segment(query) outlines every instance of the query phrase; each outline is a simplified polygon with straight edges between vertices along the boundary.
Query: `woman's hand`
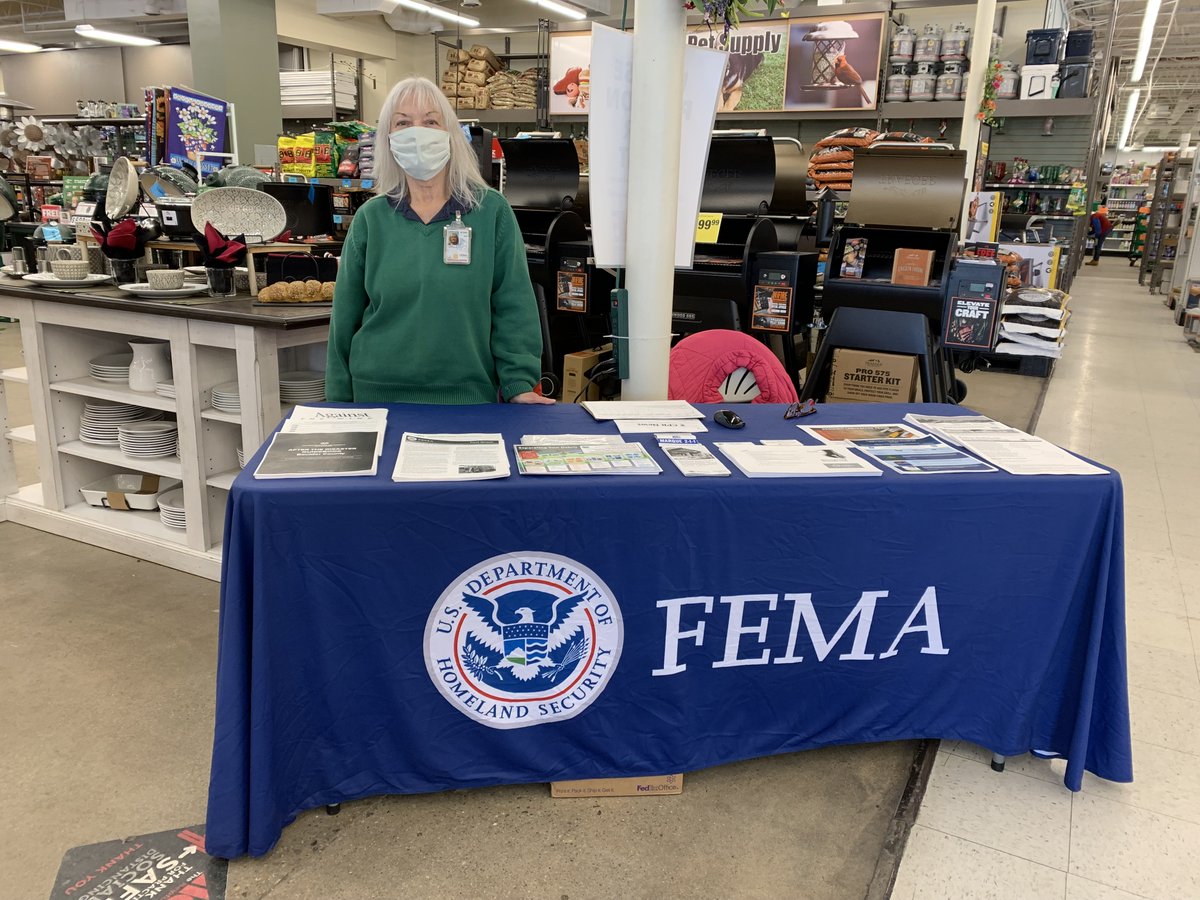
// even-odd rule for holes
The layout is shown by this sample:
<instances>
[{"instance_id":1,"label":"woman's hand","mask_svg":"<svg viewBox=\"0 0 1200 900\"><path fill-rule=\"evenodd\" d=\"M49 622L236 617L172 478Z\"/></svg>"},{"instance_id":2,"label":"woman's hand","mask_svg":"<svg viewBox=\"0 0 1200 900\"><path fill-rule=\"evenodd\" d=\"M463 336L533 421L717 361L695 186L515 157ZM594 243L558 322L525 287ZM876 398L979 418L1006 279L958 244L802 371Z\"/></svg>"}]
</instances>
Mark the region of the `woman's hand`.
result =
<instances>
[{"instance_id":1,"label":"woman's hand","mask_svg":"<svg viewBox=\"0 0 1200 900\"><path fill-rule=\"evenodd\" d=\"M519 404L553 404L556 402L553 398L544 397L533 391L529 391L514 396L507 402Z\"/></svg>"}]
</instances>

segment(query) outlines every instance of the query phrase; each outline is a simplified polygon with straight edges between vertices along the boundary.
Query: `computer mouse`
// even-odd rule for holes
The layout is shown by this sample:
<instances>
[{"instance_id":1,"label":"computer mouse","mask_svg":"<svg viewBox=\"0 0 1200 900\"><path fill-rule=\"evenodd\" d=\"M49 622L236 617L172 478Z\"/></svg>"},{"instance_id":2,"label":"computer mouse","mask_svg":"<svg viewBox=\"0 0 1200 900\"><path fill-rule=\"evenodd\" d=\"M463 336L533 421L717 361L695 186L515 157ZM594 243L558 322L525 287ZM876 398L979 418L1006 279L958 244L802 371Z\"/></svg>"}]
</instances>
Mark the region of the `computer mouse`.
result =
<instances>
[{"instance_id":1,"label":"computer mouse","mask_svg":"<svg viewBox=\"0 0 1200 900\"><path fill-rule=\"evenodd\" d=\"M713 419L717 424L730 429L739 429L745 427L745 421L731 410L723 409L714 413Z\"/></svg>"}]
</instances>

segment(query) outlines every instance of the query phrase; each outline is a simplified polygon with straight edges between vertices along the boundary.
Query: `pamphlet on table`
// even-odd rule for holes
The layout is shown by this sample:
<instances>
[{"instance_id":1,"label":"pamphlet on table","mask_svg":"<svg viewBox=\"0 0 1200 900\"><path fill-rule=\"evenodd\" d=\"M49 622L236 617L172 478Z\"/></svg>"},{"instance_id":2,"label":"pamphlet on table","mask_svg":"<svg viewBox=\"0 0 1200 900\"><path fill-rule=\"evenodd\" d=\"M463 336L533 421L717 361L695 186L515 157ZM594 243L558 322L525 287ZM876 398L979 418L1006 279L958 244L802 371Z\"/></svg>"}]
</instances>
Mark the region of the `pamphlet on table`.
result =
<instances>
[{"instance_id":1,"label":"pamphlet on table","mask_svg":"<svg viewBox=\"0 0 1200 900\"><path fill-rule=\"evenodd\" d=\"M655 435L659 447L684 476L727 476L731 474L730 470L693 436L669 433Z\"/></svg>"},{"instance_id":2,"label":"pamphlet on table","mask_svg":"<svg viewBox=\"0 0 1200 900\"><path fill-rule=\"evenodd\" d=\"M601 421L617 419L704 419L704 414L685 401L584 401L581 405L597 420Z\"/></svg>"},{"instance_id":3,"label":"pamphlet on table","mask_svg":"<svg viewBox=\"0 0 1200 900\"><path fill-rule=\"evenodd\" d=\"M467 481L503 478L512 473L505 449L502 435L497 433L428 434L404 432L391 480L398 482Z\"/></svg>"},{"instance_id":4,"label":"pamphlet on table","mask_svg":"<svg viewBox=\"0 0 1200 900\"><path fill-rule=\"evenodd\" d=\"M661 473L661 468L639 442L622 443L518 444L514 448L519 473L527 475L655 475Z\"/></svg>"},{"instance_id":5,"label":"pamphlet on table","mask_svg":"<svg viewBox=\"0 0 1200 900\"><path fill-rule=\"evenodd\" d=\"M623 444L624 440L620 434L612 433L603 433L599 434L527 434L522 436L520 443L534 445L563 445L597 443L604 443Z\"/></svg>"},{"instance_id":6,"label":"pamphlet on table","mask_svg":"<svg viewBox=\"0 0 1200 900\"><path fill-rule=\"evenodd\" d=\"M623 434L628 433L699 433L706 432L707 428L702 420L685 418L673 419L628 419L622 418L614 420L619 432Z\"/></svg>"},{"instance_id":7,"label":"pamphlet on table","mask_svg":"<svg viewBox=\"0 0 1200 900\"><path fill-rule=\"evenodd\" d=\"M924 439L926 435L916 431L904 424L847 424L816 426L797 426L801 431L814 437L826 444L839 444L863 440L880 440L903 441Z\"/></svg>"},{"instance_id":8,"label":"pamphlet on table","mask_svg":"<svg viewBox=\"0 0 1200 900\"><path fill-rule=\"evenodd\" d=\"M274 434L267 450L253 474L256 479L375 475L378 456L376 450L378 433L370 429L357 431L307 432L291 433L280 431Z\"/></svg>"},{"instance_id":9,"label":"pamphlet on table","mask_svg":"<svg viewBox=\"0 0 1200 900\"><path fill-rule=\"evenodd\" d=\"M1085 475L1106 474L1105 470L1082 460L1065 450L1040 438L982 416L927 416L919 414L909 414L904 417L906 421L966 450L1012 474L1021 475Z\"/></svg>"},{"instance_id":10,"label":"pamphlet on table","mask_svg":"<svg viewBox=\"0 0 1200 900\"><path fill-rule=\"evenodd\" d=\"M281 430L286 433L326 433L370 430L376 432L376 455L381 456L387 421L387 408L313 407L300 405L295 407L285 421Z\"/></svg>"},{"instance_id":11,"label":"pamphlet on table","mask_svg":"<svg viewBox=\"0 0 1200 900\"><path fill-rule=\"evenodd\" d=\"M995 472L996 468L933 437L925 436L918 440L865 440L855 441L850 445L892 470L902 474L921 474L974 473Z\"/></svg>"},{"instance_id":12,"label":"pamphlet on table","mask_svg":"<svg viewBox=\"0 0 1200 900\"><path fill-rule=\"evenodd\" d=\"M816 447L802 444L798 441L778 440L757 444L749 442L718 442L714 445L747 477L814 477L881 476L882 471L864 460L839 447L829 446Z\"/></svg>"}]
</instances>

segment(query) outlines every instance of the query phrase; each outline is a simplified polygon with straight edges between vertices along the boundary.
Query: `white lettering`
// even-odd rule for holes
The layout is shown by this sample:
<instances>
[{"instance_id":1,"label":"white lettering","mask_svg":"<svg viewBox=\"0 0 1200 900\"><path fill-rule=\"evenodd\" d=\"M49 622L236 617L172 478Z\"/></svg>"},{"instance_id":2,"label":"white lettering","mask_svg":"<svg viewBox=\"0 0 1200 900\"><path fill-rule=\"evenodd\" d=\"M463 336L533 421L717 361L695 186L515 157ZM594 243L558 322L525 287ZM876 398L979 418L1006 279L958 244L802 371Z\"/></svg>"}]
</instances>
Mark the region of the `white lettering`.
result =
<instances>
[{"instance_id":1,"label":"white lettering","mask_svg":"<svg viewBox=\"0 0 1200 900\"><path fill-rule=\"evenodd\" d=\"M875 655L866 652L866 643L873 619L876 601L888 596L888 591L862 592L857 604L847 616L831 639L827 640L812 602L812 593L796 594L785 594L783 600L794 603L792 620L787 647L783 656L776 658L775 664L796 663L803 661L803 657L795 653L801 620L805 625L819 662L823 661L849 628L852 622L858 620L850 653L841 654L838 658L842 660L873 660Z\"/></svg>"},{"instance_id":2,"label":"white lettering","mask_svg":"<svg viewBox=\"0 0 1200 900\"><path fill-rule=\"evenodd\" d=\"M697 648L703 644L704 622L701 618L694 629L684 631L680 630L682 606L690 604L703 604L705 614L711 613L713 608L713 596L679 598L657 601L657 607L667 609L666 632L664 642L664 655L662 667L651 672L653 676L678 674L686 670L686 665L678 662L679 642L684 639L693 639Z\"/></svg>"},{"instance_id":3,"label":"white lettering","mask_svg":"<svg viewBox=\"0 0 1200 900\"><path fill-rule=\"evenodd\" d=\"M890 658L898 653L897 648L902 638L907 634L924 632L927 636L927 645L920 649L920 653L932 655L948 655L949 650L944 646L940 628L940 621L935 586L929 586L920 599L888 650L880 655L880 659ZM925 616L925 625L913 626L913 622L923 609Z\"/></svg>"},{"instance_id":4,"label":"white lettering","mask_svg":"<svg viewBox=\"0 0 1200 900\"><path fill-rule=\"evenodd\" d=\"M759 644L765 643L769 620L766 616L761 618L758 625L747 627L743 625L745 605L750 602L768 602L768 612L776 610L777 596L773 594L756 594L754 595L722 596L719 601L730 606L724 658L711 664L713 668L720 668L753 665L764 665L769 662L770 650L765 648L758 657L739 658L741 636L751 634L757 636Z\"/></svg>"}]
</instances>

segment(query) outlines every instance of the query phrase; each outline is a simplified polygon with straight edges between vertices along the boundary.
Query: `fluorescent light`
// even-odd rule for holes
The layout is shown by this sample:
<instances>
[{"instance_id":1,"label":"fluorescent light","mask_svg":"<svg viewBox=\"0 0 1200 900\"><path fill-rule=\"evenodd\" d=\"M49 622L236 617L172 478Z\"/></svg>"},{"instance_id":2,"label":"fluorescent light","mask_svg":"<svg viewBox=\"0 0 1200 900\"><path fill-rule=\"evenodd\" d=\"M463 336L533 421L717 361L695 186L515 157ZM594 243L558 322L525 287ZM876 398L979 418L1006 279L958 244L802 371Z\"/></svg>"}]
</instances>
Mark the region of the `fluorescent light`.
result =
<instances>
[{"instance_id":1,"label":"fluorescent light","mask_svg":"<svg viewBox=\"0 0 1200 900\"><path fill-rule=\"evenodd\" d=\"M97 29L90 25L83 24L75 26L75 32L82 37L132 46L143 46L141 47L160 45L162 41L152 38Z\"/></svg>"},{"instance_id":2,"label":"fluorescent light","mask_svg":"<svg viewBox=\"0 0 1200 900\"><path fill-rule=\"evenodd\" d=\"M41 51L43 49L40 45L24 42L4 39L0 39L0 50L21 53L28 53Z\"/></svg>"},{"instance_id":3,"label":"fluorescent light","mask_svg":"<svg viewBox=\"0 0 1200 900\"><path fill-rule=\"evenodd\" d=\"M1131 81L1135 83L1141 80L1143 75L1155 29L1158 15L1162 0L1147 0L1146 6L1139 36L1138 44L1131 75Z\"/></svg>"},{"instance_id":4,"label":"fluorescent light","mask_svg":"<svg viewBox=\"0 0 1200 900\"><path fill-rule=\"evenodd\" d=\"M471 27L478 27L481 23L475 19L455 13L437 6L415 0L392 0L399 6L428 14Z\"/></svg>"},{"instance_id":5,"label":"fluorescent light","mask_svg":"<svg viewBox=\"0 0 1200 900\"><path fill-rule=\"evenodd\" d=\"M556 13L567 18L578 20L586 19L587 15L583 10L550 0L528 0L528 2Z\"/></svg>"},{"instance_id":6,"label":"fluorescent light","mask_svg":"<svg viewBox=\"0 0 1200 900\"><path fill-rule=\"evenodd\" d=\"M1127 143L1141 93L1141 89L1136 89L1131 94L1128 101L1124 119L1117 145L1120 149L1128 149Z\"/></svg>"}]
</instances>

